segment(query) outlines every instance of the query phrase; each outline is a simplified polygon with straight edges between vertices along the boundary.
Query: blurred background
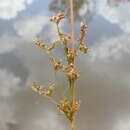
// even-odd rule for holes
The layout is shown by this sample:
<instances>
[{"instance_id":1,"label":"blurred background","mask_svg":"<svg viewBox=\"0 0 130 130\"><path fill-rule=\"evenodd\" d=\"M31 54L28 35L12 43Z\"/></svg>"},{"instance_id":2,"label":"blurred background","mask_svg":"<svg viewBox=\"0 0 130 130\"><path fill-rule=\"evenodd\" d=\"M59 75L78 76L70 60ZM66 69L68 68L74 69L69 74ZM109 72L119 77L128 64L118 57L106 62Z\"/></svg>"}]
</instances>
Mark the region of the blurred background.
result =
<instances>
[{"instance_id":1,"label":"blurred background","mask_svg":"<svg viewBox=\"0 0 130 130\"><path fill-rule=\"evenodd\" d=\"M0 130L55 130L53 129L62 130L69 129L68 122L61 116L59 114L54 105L44 98L32 91L31 86L32 81L37 81L44 85L55 81L53 70L48 61L48 56L40 49L34 45L32 41L37 37L44 42L49 43L53 40L57 39L56 29L53 23L49 23L49 18L59 12L63 12L68 13L69 9L69 5L68 0L1 0L0 3ZM89 55L80 55L77 61L78 66L81 70L81 76L78 81L77 92L77 98L82 101L80 110L77 114L77 130L130 130L130 52L130 0L75 0L74 11L75 9L75 35L78 37L79 26L81 22L88 24L89 28L88 29L87 39L86 43L90 49ZM58 82L56 82L58 87L66 87L67 85L65 79L58 73L56 78ZM66 20L62 22L61 26L64 31L69 32L69 21ZM54 53L58 56L63 56L64 54L60 48Z\"/></svg>"}]
</instances>

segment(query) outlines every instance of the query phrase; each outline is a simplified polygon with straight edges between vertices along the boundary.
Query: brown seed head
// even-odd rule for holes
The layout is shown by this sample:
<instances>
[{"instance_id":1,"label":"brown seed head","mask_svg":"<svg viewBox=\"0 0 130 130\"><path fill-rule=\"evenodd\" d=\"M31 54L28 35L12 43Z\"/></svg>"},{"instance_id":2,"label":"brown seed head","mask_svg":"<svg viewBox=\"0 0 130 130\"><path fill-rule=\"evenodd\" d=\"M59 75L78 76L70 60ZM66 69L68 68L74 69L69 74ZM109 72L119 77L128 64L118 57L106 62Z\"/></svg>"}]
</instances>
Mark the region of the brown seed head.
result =
<instances>
[{"instance_id":1,"label":"brown seed head","mask_svg":"<svg viewBox=\"0 0 130 130\"><path fill-rule=\"evenodd\" d=\"M79 28L84 30L88 28L88 25L84 24L82 24L79 26L81 27Z\"/></svg>"},{"instance_id":2,"label":"brown seed head","mask_svg":"<svg viewBox=\"0 0 130 130\"><path fill-rule=\"evenodd\" d=\"M74 105L71 107L71 111L74 112L76 112L80 107L80 102L76 101Z\"/></svg>"},{"instance_id":3,"label":"brown seed head","mask_svg":"<svg viewBox=\"0 0 130 130\"><path fill-rule=\"evenodd\" d=\"M79 73L75 71L74 70L73 68L68 72L66 74L69 80L73 80L74 81L78 79L79 77Z\"/></svg>"},{"instance_id":4,"label":"brown seed head","mask_svg":"<svg viewBox=\"0 0 130 130\"><path fill-rule=\"evenodd\" d=\"M68 48L67 53L67 61L69 65L74 63L74 59L76 55L77 57L77 54L76 49L74 52L72 49Z\"/></svg>"},{"instance_id":5,"label":"brown seed head","mask_svg":"<svg viewBox=\"0 0 130 130\"><path fill-rule=\"evenodd\" d=\"M88 29L88 25L84 24L81 24L80 27L80 37L78 41L80 42L78 43L84 43L85 41L85 36L87 32L86 31L87 27Z\"/></svg>"},{"instance_id":6,"label":"brown seed head","mask_svg":"<svg viewBox=\"0 0 130 130\"><path fill-rule=\"evenodd\" d=\"M67 16L63 13L59 13L58 15L54 16L51 18L50 17L50 21L55 23L58 24L59 24L60 21L66 17Z\"/></svg>"},{"instance_id":7,"label":"brown seed head","mask_svg":"<svg viewBox=\"0 0 130 130\"><path fill-rule=\"evenodd\" d=\"M51 57L50 60L54 68L54 70L57 70L55 71L62 69L63 68L63 64L61 62L57 61L58 60L54 57Z\"/></svg>"},{"instance_id":8,"label":"brown seed head","mask_svg":"<svg viewBox=\"0 0 130 130\"><path fill-rule=\"evenodd\" d=\"M39 93L43 90L44 86L40 85L37 85L34 81L32 84L32 88L34 91Z\"/></svg>"},{"instance_id":9,"label":"brown seed head","mask_svg":"<svg viewBox=\"0 0 130 130\"><path fill-rule=\"evenodd\" d=\"M79 50L84 53L87 53L89 49L85 44L80 44L79 46Z\"/></svg>"}]
</instances>

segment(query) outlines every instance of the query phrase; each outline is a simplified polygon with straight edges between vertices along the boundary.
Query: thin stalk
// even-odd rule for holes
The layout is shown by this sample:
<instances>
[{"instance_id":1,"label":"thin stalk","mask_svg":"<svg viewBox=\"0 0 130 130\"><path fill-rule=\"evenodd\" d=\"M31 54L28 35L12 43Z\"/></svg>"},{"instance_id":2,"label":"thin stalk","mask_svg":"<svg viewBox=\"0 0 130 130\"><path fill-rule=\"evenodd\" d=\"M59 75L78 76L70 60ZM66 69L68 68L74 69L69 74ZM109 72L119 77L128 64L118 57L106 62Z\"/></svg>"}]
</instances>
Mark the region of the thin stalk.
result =
<instances>
[{"instance_id":1,"label":"thin stalk","mask_svg":"<svg viewBox=\"0 0 130 130\"><path fill-rule=\"evenodd\" d=\"M71 129L73 130L77 130L75 128L75 124L73 119L70 123Z\"/></svg>"},{"instance_id":2,"label":"thin stalk","mask_svg":"<svg viewBox=\"0 0 130 130\"><path fill-rule=\"evenodd\" d=\"M70 83L70 101L72 108L75 103L75 81L71 80ZM73 112L72 115L72 119L70 121L70 126L72 130L76 130L75 127L75 116Z\"/></svg>"},{"instance_id":3,"label":"thin stalk","mask_svg":"<svg viewBox=\"0 0 130 130\"><path fill-rule=\"evenodd\" d=\"M70 25L71 29L71 33L72 43L72 49L74 53L75 50L75 44L74 29L74 11L73 2L75 1L71 0L70 1L70 23L71 27ZM75 104L75 82L76 81L72 80L70 82L70 97L71 105L74 106ZM72 115L72 120L70 121L70 125L72 130L76 130L75 127L75 116L73 112ZM74 61L73 66L75 66L75 58Z\"/></svg>"},{"instance_id":4,"label":"thin stalk","mask_svg":"<svg viewBox=\"0 0 130 130\"><path fill-rule=\"evenodd\" d=\"M60 30L58 24L56 24L58 33L58 36L60 36ZM61 41L61 38L60 39Z\"/></svg>"},{"instance_id":5,"label":"thin stalk","mask_svg":"<svg viewBox=\"0 0 130 130\"><path fill-rule=\"evenodd\" d=\"M58 35L60 39L61 44L63 44L64 51L66 55L66 53L67 45L65 45L61 37L61 32L60 31L59 24L56 24L57 28Z\"/></svg>"},{"instance_id":6,"label":"thin stalk","mask_svg":"<svg viewBox=\"0 0 130 130\"><path fill-rule=\"evenodd\" d=\"M75 104L75 81L71 80L70 83L70 100L72 105Z\"/></svg>"},{"instance_id":7,"label":"thin stalk","mask_svg":"<svg viewBox=\"0 0 130 130\"><path fill-rule=\"evenodd\" d=\"M74 10L73 4L73 0L70 0L70 16L71 30L71 34L72 42L72 46L73 52L75 47L74 33L74 14L73 10Z\"/></svg>"}]
</instances>

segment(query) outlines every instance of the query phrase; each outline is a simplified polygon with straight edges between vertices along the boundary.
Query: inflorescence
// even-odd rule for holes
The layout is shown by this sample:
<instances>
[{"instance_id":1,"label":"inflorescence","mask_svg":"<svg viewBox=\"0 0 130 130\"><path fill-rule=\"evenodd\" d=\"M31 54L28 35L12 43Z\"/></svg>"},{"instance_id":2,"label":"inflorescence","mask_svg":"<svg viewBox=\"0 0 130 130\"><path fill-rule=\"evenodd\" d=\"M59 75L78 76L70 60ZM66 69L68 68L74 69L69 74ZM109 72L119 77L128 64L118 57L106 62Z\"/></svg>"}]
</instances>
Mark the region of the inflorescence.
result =
<instances>
[{"instance_id":1,"label":"inflorescence","mask_svg":"<svg viewBox=\"0 0 130 130\"><path fill-rule=\"evenodd\" d=\"M74 85L73 85L80 75L78 71L75 68L74 64L76 56L80 53L79 52L83 53L87 53L89 49L88 48L85 44L86 29L89 27L85 24L81 24L80 27L80 36L78 40L78 46L74 51L73 49L68 47L69 43L69 42L71 39L71 38L70 34L66 35L65 33L60 30L59 25L61 21L67 17L67 15L63 13L59 13L59 14L50 18L50 21L56 24L57 28L57 32L59 37L59 39L51 42L49 46L44 43L39 41L40 40L34 40L34 43L46 52L50 54L57 46L59 44L61 45L64 51L66 58L66 63L65 65L54 56L50 56L49 54L49 59L51 63L54 70L55 71L63 71L68 80L68 82L70 90L70 92L72 88L76 86ZM57 104L57 109L61 111L66 117L67 119L71 121L73 118L73 114L78 110L80 106L80 102L78 101L74 101L76 102L72 103L72 96L70 93L70 99L67 99L67 95L65 99L64 99L61 97L59 102ZM36 92L37 92L41 95L47 97L52 97L53 91L54 93L55 84L53 84L49 85L47 90L45 90L45 87L34 82L32 84L32 89Z\"/></svg>"}]
</instances>

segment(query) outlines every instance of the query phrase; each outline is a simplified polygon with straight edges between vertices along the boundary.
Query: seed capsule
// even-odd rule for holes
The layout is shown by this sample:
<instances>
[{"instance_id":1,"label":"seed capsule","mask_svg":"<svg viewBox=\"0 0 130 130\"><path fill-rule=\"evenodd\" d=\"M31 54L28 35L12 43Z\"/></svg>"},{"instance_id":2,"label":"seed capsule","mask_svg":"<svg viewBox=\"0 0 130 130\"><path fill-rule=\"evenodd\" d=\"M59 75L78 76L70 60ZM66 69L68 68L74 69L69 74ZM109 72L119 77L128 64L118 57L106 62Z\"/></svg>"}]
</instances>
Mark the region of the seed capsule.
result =
<instances>
[{"instance_id":1,"label":"seed capsule","mask_svg":"<svg viewBox=\"0 0 130 130\"><path fill-rule=\"evenodd\" d=\"M44 86L40 85L37 85L34 81L32 84L32 89L36 92L41 92L43 90Z\"/></svg>"},{"instance_id":2,"label":"seed capsule","mask_svg":"<svg viewBox=\"0 0 130 130\"><path fill-rule=\"evenodd\" d=\"M46 44L37 40L34 40L34 43L38 46L44 49L48 47L45 45Z\"/></svg>"},{"instance_id":3,"label":"seed capsule","mask_svg":"<svg viewBox=\"0 0 130 130\"><path fill-rule=\"evenodd\" d=\"M76 50L75 53L72 49L68 48L67 51L67 61L69 65L74 63L74 59L76 55L77 56L76 52L77 54Z\"/></svg>"},{"instance_id":4,"label":"seed capsule","mask_svg":"<svg viewBox=\"0 0 130 130\"><path fill-rule=\"evenodd\" d=\"M70 81L74 80L72 81L74 81L78 79L79 77L79 73L75 71L73 70L75 69L71 69L70 71L66 73L67 76Z\"/></svg>"},{"instance_id":5,"label":"seed capsule","mask_svg":"<svg viewBox=\"0 0 130 130\"><path fill-rule=\"evenodd\" d=\"M62 63L58 61L57 60L56 58L52 57L51 56L50 60L54 68L54 70L57 70L55 71L62 69L63 67Z\"/></svg>"},{"instance_id":6,"label":"seed capsule","mask_svg":"<svg viewBox=\"0 0 130 130\"><path fill-rule=\"evenodd\" d=\"M88 25L84 24L81 23L80 28L80 29L84 29L83 30L88 28Z\"/></svg>"},{"instance_id":7,"label":"seed capsule","mask_svg":"<svg viewBox=\"0 0 130 130\"><path fill-rule=\"evenodd\" d=\"M84 44L80 44L79 46L79 50L84 53L87 53L89 48L85 45Z\"/></svg>"},{"instance_id":8,"label":"seed capsule","mask_svg":"<svg viewBox=\"0 0 130 130\"><path fill-rule=\"evenodd\" d=\"M55 23L58 24L61 20L65 18L67 16L63 13L59 13L58 15L54 16L51 18L50 17L50 21Z\"/></svg>"},{"instance_id":9,"label":"seed capsule","mask_svg":"<svg viewBox=\"0 0 130 130\"><path fill-rule=\"evenodd\" d=\"M80 102L76 101L74 105L71 107L71 111L74 112L76 112L80 107Z\"/></svg>"}]
</instances>

